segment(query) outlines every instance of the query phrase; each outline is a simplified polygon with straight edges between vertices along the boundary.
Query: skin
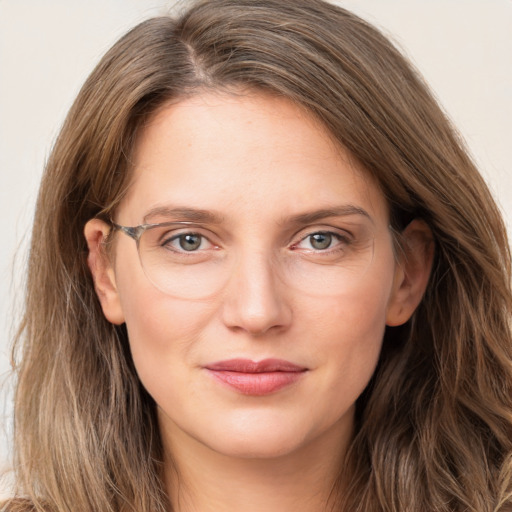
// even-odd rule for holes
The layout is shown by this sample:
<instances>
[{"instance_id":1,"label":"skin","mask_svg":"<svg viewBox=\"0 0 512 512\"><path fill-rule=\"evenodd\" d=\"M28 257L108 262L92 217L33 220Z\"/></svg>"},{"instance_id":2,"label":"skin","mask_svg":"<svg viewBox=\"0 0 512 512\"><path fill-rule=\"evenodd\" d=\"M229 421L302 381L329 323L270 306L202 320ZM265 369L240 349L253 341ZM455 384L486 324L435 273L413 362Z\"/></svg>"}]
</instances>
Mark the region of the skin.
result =
<instances>
[{"instance_id":1,"label":"skin","mask_svg":"<svg viewBox=\"0 0 512 512\"><path fill-rule=\"evenodd\" d=\"M114 253L108 257L100 248L111 227L94 218L84 229L90 250L89 263L105 316L115 324L126 322L133 359L141 381L156 402L167 462L166 481L176 511L323 510L352 433L355 402L375 371L385 326L407 322L422 297L428 278L432 256L427 245L428 229L416 220L405 230L410 249L406 264L397 260L388 224L388 206L377 185L346 151L335 145L323 127L300 108L285 99L259 93L231 95L211 92L199 94L162 108L141 133L134 152L134 171L130 189L116 214L115 222L127 226L140 225L151 208L182 206L215 212L222 220L217 224L202 223L199 227L215 241L205 246L206 257L229 253L232 263L227 277L213 295L193 300L167 295L153 285L141 269L135 242L121 233L115 235ZM335 292L304 286L299 277L323 264L306 235L320 231L350 229L361 224L372 231L371 255L364 273ZM216 381L204 367L211 362L243 357L257 362L267 358L284 359L307 369L296 383L264 396L250 396ZM348 205L363 209L368 215L331 216L298 225L290 220L296 215ZM285 258L302 271L286 274ZM158 222L170 219L160 213L147 221Z\"/></svg>"}]
</instances>

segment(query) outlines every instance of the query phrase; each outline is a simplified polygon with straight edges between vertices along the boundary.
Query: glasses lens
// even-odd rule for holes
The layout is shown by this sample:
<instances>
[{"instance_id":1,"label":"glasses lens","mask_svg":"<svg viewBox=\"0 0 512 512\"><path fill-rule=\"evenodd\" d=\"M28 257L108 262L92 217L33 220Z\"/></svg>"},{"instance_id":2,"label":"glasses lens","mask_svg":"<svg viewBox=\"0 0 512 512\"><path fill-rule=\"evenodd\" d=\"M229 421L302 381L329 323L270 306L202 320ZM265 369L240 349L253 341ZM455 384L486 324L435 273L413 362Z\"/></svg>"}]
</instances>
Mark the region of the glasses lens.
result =
<instances>
[{"instance_id":1,"label":"glasses lens","mask_svg":"<svg viewBox=\"0 0 512 512\"><path fill-rule=\"evenodd\" d=\"M206 299L220 292L231 279L241 275L237 268L241 263L235 249L216 247L203 235L192 228L177 224L164 224L151 227L144 232L139 241L139 253L142 266L147 277L155 286L167 295L185 299ZM359 285L370 267L374 258L375 235L368 229L361 229L355 234L342 236L338 233L316 232L307 235L298 244L275 252L268 262L277 287L280 283L289 288L293 288L306 295L319 296L334 295L338 296L348 293Z\"/></svg>"},{"instance_id":2,"label":"glasses lens","mask_svg":"<svg viewBox=\"0 0 512 512\"><path fill-rule=\"evenodd\" d=\"M372 232L358 237L343 237L339 238L323 233L318 233L310 236L306 243L309 249L304 251L288 252L285 260L276 274L287 287L295 289L302 295L325 297L326 296L341 296L350 293L361 285L361 281L365 278L374 259L375 239Z\"/></svg>"},{"instance_id":3,"label":"glasses lens","mask_svg":"<svg viewBox=\"0 0 512 512\"><path fill-rule=\"evenodd\" d=\"M165 224L152 226L143 233L139 241L139 253L142 266L147 277L155 286L166 294L180 298L195 299L202 299L213 295L221 289L226 280L226 264L227 254L213 246L205 236L182 224L170 224Z\"/></svg>"}]
</instances>

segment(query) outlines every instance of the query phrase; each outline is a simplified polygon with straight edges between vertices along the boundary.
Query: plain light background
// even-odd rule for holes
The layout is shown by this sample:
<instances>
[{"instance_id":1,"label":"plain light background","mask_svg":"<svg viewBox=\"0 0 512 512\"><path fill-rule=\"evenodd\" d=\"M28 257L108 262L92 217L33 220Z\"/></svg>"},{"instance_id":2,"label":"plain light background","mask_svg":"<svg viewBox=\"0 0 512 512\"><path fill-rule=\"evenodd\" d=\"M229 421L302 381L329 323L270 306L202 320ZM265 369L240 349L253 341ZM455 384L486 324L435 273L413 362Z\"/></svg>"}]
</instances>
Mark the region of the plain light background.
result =
<instances>
[{"instance_id":1,"label":"plain light background","mask_svg":"<svg viewBox=\"0 0 512 512\"><path fill-rule=\"evenodd\" d=\"M140 20L172 10L175 2L157 0L0 0L0 219L2 240L0 246L0 382L3 386L0 403L0 469L8 465L12 381L9 375L9 347L20 309L25 261L38 185L45 162L65 115L84 80L105 51L124 33ZM512 0L339 0L337 3L355 12L381 28L410 59L425 77L442 105L461 133L502 209L510 231L512 224L512 148ZM187 6L187 0L180 0L180 4Z\"/></svg>"}]
</instances>

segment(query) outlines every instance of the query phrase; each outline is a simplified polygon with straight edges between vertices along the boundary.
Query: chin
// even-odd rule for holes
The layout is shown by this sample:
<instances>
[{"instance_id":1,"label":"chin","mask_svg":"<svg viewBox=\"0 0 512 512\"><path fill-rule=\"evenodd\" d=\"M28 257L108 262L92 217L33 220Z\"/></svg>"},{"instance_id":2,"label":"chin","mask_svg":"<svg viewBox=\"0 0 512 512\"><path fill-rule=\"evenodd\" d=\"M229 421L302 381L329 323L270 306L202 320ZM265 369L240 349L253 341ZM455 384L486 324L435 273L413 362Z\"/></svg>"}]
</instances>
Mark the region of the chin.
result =
<instances>
[{"instance_id":1,"label":"chin","mask_svg":"<svg viewBox=\"0 0 512 512\"><path fill-rule=\"evenodd\" d=\"M285 456L300 452L319 439L329 436L339 430L340 425L337 425L336 418L330 417L327 413L318 421L313 421L310 415L299 414L295 411L285 407L281 404L279 408L261 409L247 409L239 408L218 416L201 430L195 429L197 437L202 443L218 453L239 458L256 458L267 459Z\"/></svg>"},{"instance_id":2,"label":"chin","mask_svg":"<svg viewBox=\"0 0 512 512\"><path fill-rule=\"evenodd\" d=\"M304 447L306 440L297 433L282 428L276 429L269 427L269 430L259 428L258 431L242 432L232 432L220 438L217 437L209 443L209 447L218 453L229 457L253 459L270 459L284 457L299 451Z\"/></svg>"}]
</instances>

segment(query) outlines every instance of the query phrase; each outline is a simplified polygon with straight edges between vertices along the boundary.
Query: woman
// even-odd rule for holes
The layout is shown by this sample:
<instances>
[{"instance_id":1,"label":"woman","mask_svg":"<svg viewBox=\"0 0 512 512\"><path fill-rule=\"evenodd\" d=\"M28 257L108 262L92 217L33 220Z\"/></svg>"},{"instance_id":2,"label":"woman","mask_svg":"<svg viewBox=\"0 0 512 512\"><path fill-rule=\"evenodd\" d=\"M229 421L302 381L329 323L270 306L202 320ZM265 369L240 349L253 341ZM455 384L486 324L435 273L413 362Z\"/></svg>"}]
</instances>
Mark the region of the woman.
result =
<instances>
[{"instance_id":1,"label":"woman","mask_svg":"<svg viewBox=\"0 0 512 512\"><path fill-rule=\"evenodd\" d=\"M195 4L178 19L157 18L138 25L107 53L79 93L49 160L41 188L33 232L25 317L19 340L21 356L16 401L16 446L19 498L5 505L7 510L178 510L498 511L510 509L512 436L510 255L503 222L486 187L438 106L413 70L382 35L357 17L322 1L212 0Z\"/></svg>"}]
</instances>

